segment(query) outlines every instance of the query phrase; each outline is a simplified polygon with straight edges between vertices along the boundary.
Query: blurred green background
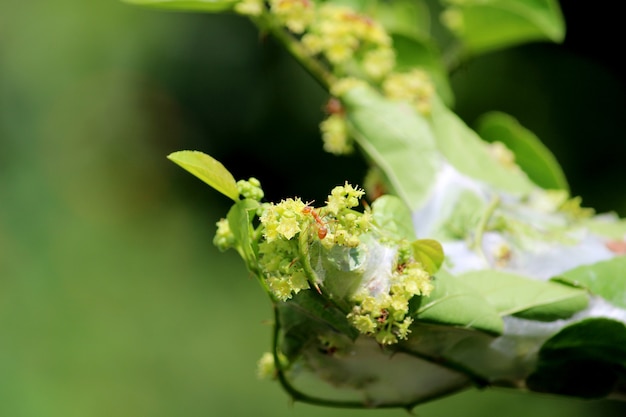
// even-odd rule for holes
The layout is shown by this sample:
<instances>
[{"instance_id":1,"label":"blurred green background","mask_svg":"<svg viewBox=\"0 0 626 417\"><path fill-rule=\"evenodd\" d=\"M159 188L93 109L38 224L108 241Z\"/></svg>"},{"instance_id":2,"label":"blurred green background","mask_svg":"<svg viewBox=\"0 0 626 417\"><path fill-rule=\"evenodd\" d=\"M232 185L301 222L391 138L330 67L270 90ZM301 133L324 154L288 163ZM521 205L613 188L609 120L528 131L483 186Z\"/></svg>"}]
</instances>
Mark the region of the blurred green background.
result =
<instances>
[{"instance_id":1,"label":"blurred green background","mask_svg":"<svg viewBox=\"0 0 626 417\"><path fill-rule=\"evenodd\" d=\"M236 17L157 12L110 1L59 0L52 2L3 0L0 4L0 416L22 417L125 416L376 416L405 415L404 411L342 411L291 403L277 384L255 379L255 363L270 344L270 304L234 253L220 254L211 244L216 221L225 213L228 201L165 159L167 153L183 149L200 149L221 159L238 177L259 176L271 200L298 194L305 199L322 201L328 189L346 179L360 183L365 167L359 157L338 158L322 153L317 130L325 94L291 59L244 20ZM460 68L454 76L458 112L470 123L483 112L496 109L510 112L547 142L562 163L575 193L583 196L585 204L626 214L624 117L626 113L623 72L613 55L584 45L616 43L605 16L589 31L590 11L573 10L567 9L571 32L565 45L532 45L486 56ZM471 391L418 407L420 416L619 416L626 411L621 403L583 401L497 390Z\"/></svg>"}]
</instances>

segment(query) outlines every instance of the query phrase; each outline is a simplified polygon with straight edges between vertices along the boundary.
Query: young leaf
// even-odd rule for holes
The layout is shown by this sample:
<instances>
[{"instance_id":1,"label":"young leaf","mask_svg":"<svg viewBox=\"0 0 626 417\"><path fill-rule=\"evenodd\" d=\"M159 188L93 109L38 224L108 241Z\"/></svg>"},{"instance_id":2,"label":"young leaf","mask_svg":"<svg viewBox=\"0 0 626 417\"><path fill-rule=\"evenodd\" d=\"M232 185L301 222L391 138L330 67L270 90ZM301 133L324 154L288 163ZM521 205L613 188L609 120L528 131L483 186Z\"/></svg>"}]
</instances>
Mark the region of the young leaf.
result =
<instances>
[{"instance_id":1,"label":"young leaf","mask_svg":"<svg viewBox=\"0 0 626 417\"><path fill-rule=\"evenodd\" d=\"M533 280L510 273L492 270L466 272L458 278L473 288L485 298L502 316L515 314L519 317L545 321L550 321L569 317L586 307L589 302L585 291L556 283Z\"/></svg>"},{"instance_id":2,"label":"young leaf","mask_svg":"<svg viewBox=\"0 0 626 417\"><path fill-rule=\"evenodd\" d=\"M368 7L362 11L381 23L388 33L395 34L400 34L417 37L425 39L430 36L430 29L432 16L427 5L424 1L408 0L395 0L392 2L375 1ZM361 0L356 3L364 3ZM394 49L396 45L394 41Z\"/></svg>"},{"instance_id":3,"label":"young leaf","mask_svg":"<svg viewBox=\"0 0 626 417\"><path fill-rule=\"evenodd\" d=\"M230 9L240 0L121 0L129 3L144 6L166 9L186 11L218 12Z\"/></svg>"},{"instance_id":4,"label":"young leaf","mask_svg":"<svg viewBox=\"0 0 626 417\"><path fill-rule=\"evenodd\" d=\"M503 191L519 194L523 194L532 190L533 186L526 176L517 171L508 169L497 161L488 152L485 144L474 131L469 128L457 115L450 110L435 96L432 103L432 113L431 124L436 140L438 148L457 170L475 179L483 181Z\"/></svg>"},{"instance_id":5,"label":"young leaf","mask_svg":"<svg viewBox=\"0 0 626 417\"><path fill-rule=\"evenodd\" d=\"M515 118L500 112L491 112L482 116L477 123L477 133L485 140L489 142L497 141L503 143L515 154L516 162L534 183L545 189L560 189L569 191L569 187L564 174L555 157L550 151L533 133L522 126Z\"/></svg>"},{"instance_id":6,"label":"young leaf","mask_svg":"<svg viewBox=\"0 0 626 417\"><path fill-rule=\"evenodd\" d=\"M444 13L444 19L450 27L466 46L470 53L477 54L504 48L531 41L548 40L555 42L561 42L565 35L565 25L557 0L470 0L461 2L457 1Z\"/></svg>"},{"instance_id":7,"label":"young leaf","mask_svg":"<svg viewBox=\"0 0 626 417\"><path fill-rule=\"evenodd\" d=\"M221 193L235 201L239 201L239 194L235 180L231 173L218 161L210 156L198 151L179 151L171 154L166 157Z\"/></svg>"},{"instance_id":8,"label":"young leaf","mask_svg":"<svg viewBox=\"0 0 626 417\"><path fill-rule=\"evenodd\" d=\"M250 271L255 272L257 267L256 253L253 247L253 240L252 235L253 231L252 224L252 216L260 204L255 200L247 199L239 201L231 207L227 215L227 219L231 230L235 238L236 244L236 248L246 263Z\"/></svg>"},{"instance_id":9,"label":"young leaf","mask_svg":"<svg viewBox=\"0 0 626 417\"><path fill-rule=\"evenodd\" d=\"M431 275L438 271L442 264L444 259L444 253L441 244L437 241L429 239L421 239L415 241L411 244L414 258L419 262L420 262L427 272Z\"/></svg>"},{"instance_id":10,"label":"young leaf","mask_svg":"<svg viewBox=\"0 0 626 417\"><path fill-rule=\"evenodd\" d=\"M626 326L622 323L613 320L602 318L594 318L582 321L567 327L545 342L539 353L539 362L536 370L527 380L529 388L536 391L553 393L588 398L597 398L604 397L612 392L619 379L623 381L626 377Z\"/></svg>"},{"instance_id":11,"label":"young leaf","mask_svg":"<svg viewBox=\"0 0 626 417\"><path fill-rule=\"evenodd\" d=\"M434 284L434 291L427 297L422 297L416 309L415 318L420 321L431 322L480 330L492 334L501 334L503 330L503 323L498 312L477 292L471 287L466 285L460 280L441 270L437 275Z\"/></svg>"},{"instance_id":12,"label":"young leaf","mask_svg":"<svg viewBox=\"0 0 626 417\"><path fill-rule=\"evenodd\" d=\"M572 285L584 287L593 293L602 297L616 306L626 309L626 256L620 256L612 259L578 267L564 273L553 279L556 281L564 282Z\"/></svg>"},{"instance_id":13,"label":"young leaf","mask_svg":"<svg viewBox=\"0 0 626 417\"><path fill-rule=\"evenodd\" d=\"M404 200L411 210L415 210L426 198L434 182L436 172L440 162L432 133L427 122L405 103L393 102L384 98L372 89L366 88L355 88L342 97L346 106L352 134L362 149L378 166L384 172L397 195Z\"/></svg>"},{"instance_id":14,"label":"young leaf","mask_svg":"<svg viewBox=\"0 0 626 417\"><path fill-rule=\"evenodd\" d=\"M416 238L410 210L404 202L398 197L391 195L383 195L375 200L372 204L372 214L375 222L385 233L399 239L415 240Z\"/></svg>"}]
</instances>

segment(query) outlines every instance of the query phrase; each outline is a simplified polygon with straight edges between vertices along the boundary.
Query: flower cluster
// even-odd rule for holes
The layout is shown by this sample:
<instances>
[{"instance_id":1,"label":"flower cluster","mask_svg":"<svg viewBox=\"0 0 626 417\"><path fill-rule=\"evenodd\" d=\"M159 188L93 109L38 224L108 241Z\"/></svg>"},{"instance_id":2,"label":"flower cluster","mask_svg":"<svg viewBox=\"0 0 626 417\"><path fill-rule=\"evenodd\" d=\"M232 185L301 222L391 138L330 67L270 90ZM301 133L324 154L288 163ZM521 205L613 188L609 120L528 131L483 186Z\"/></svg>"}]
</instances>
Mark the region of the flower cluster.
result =
<instances>
[{"instance_id":1,"label":"flower cluster","mask_svg":"<svg viewBox=\"0 0 626 417\"><path fill-rule=\"evenodd\" d=\"M381 236L373 223L373 216L368 208L362 213L355 210L364 194L363 190L346 182L331 189L324 206L316 208L298 198L289 198L277 203L251 203L250 208L255 211L259 221L255 231L249 235L256 243L252 244L254 254L250 260L262 283L274 300L286 302L301 291L314 287L320 293L349 303L347 319L362 334L374 337L380 344L389 345L407 338L413 320L409 311L409 300L418 295L427 295L433 290L429 275L415 259L412 247L408 242ZM250 243L237 242L227 218L218 222L214 243L222 250ZM257 179L251 178L236 183L240 193L245 199L259 201L264 194ZM328 349L334 351L339 344L328 342ZM264 370L269 370L269 360L264 360ZM251 225L257 221L250 218Z\"/></svg>"},{"instance_id":2,"label":"flower cluster","mask_svg":"<svg viewBox=\"0 0 626 417\"><path fill-rule=\"evenodd\" d=\"M353 145L348 133L348 126L345 119L345 116L341 114L332 114L320 123L320 130L322 134L323 148L325 151L336 155L349 154L353 152Z\"/></svg>"},{"instance_id":3,"label":"flower cluster","mask_svg":"<svg viewBox=\"0 0 626 417\"><path fill-rule=\"evenodd\" d=\"M335 5L328 3L320 6L316 18L302 38L302 43L311 55L320 55L336 66L343 66L352 62L355 58L363 63L362 69L367 76L375 80L379 79L391 70L395 64L395 54L391 46L391 39L381 25L367 17L356 12L348 7Z\"/></svg>"},{"instance_id":4,"label":"flower cluster","mask_svg":"<svg viewBox=\"0 0 626 417\"><path fill-rule=\"evenodd\" d=\"M427 73L419 69L415 69L405 73L391 73L383 82L383 90L386 96L393 100L403 100L409 102L419 112L423 114L429 114L431 107L431 100L435 91L432 83Z\"/></svg>"},{"instance_id":5,"label":"flower cluster","mask_svg":"<svg viewBox=\"0 0 626 417\"><path fill-rule=\"evenodd\" d=\"M260 181L252 176L249 180L239 180L237 183L237 188L240 195L245 198L254 200L259 201L263 199L264 193L261 187Z\"/></svg>"},{"instance_id":6,"label":"flower cluster","mask_svg":"<svg viewBox=\"0 0 626 417\"><path fill-rule=\"evenodd\" d=\"M414 70L404 73L394 72L396 57L391 37L380 23L346 6L334 4L329 2L317 5L313 0L271 0L267 2L260 0L243 0L235 5L235 11L253 17L263 16L285 28L293 35L292 40L299 43L305 54L330 66L331 72L334 76L330 83L331 94L335 97L340 97L347 91L359 84L372 84L380 88L389 99L408 101L419 113L430 114L430 102L434 92L433 84L426 73L420 70ZM353 143L350 137L345 113L331 113L320 125L325 150L336 155L347 154L353 152Z\"/></svg>"},{"instance_id":7,"label":"flower cluster","mask_svg":"<svg viewBox=\"0 0 626 417\"><path fill-rule=\"evenodd\" d=\"M276 379L277 367L275 362L274 355L270 352L264 352L257 363L257 377L260 379ZM279 352L278 355L278 361L282 368L288 366L288 360L283 354Z\"/></svg>"},{"instance_id":8,"label":"flower cluster","mask_svg":"<svg viewBox=\"0 0 626 417\"><path fill-rule=\"evenodd\" d=\"M430 275L423 269L422 265L413 259L409 244L403 243L394 257L396 261L386 267L392 267L387 272L388 278L387 291L374 291L371 287L365 286L353 296L354 307L348 318L355 327L363 334L373 335L380 344L387 345L396 343L400 340L406 339L410 332L409 328L413 321L409 314L409 302L414 296L421 295L425 296L429 295L433 288Z\"/></svg>"},{"instance_id":9,"label":"flower cluster","mask_svg":"<svg viewBox=\"0 0 626 417\"><path fill-rule=\"evenodd\" d=\"M270 0L270 10L278 19L285 26L293 33L300 34L304 32L307 28L315 19L315 13L314 4L309 0Z\"/></svg>"},{"instance_id":10,"label":"flower cluster","mask_svg":"<svg viewBox=\"0 0 626 417\"><path fill-rule=\"evenodd\" d=\"M223 218L216 223L217 227L217 230L213 240L214 245L221 251L225 251L230 248L234 247L235 243L235 237L230 227L228 220Z\"/></svg>"},{"instance_id":11,"label":"flower cluster","mask_svg":"<svg viewBox=\"0 0 626 417\"><path fill-rule=\"evenodd\" d=\"M259 245L259 264L267 286L270 291L278 300L285 301L302 290L310 288L309 281L315 279L307 272L307 249L301 245L309 245L309 239L318 239L324 248L330 248L336 245L355 247L359 245L359 235L369 229L371 215L356 212L350 209L359 204L359 200L365 192L347 183L343 186L335 187L328 198L328 206L317 209L311 207L298 198L284 200L277 204L268 204L259 219L263 228L263 239ZM295 239L305 233L304 239Z\"/></svg>"}]
</instances>

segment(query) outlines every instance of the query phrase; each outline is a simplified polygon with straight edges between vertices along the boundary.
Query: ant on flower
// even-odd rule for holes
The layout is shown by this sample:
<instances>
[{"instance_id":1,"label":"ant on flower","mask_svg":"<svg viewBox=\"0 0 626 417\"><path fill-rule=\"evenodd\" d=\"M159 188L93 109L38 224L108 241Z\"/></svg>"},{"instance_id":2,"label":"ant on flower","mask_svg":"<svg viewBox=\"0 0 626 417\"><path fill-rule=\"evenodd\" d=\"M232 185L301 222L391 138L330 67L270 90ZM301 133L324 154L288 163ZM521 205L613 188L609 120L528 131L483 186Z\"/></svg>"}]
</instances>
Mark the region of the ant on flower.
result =
<instances>
[{"instance_id":1,"label":"ant on flower","mask_svg":"<svg viewBox=\"0 0 626 417\"><path fill-rule=\"evenodd\" d=\"M318 213L315 209L308 205L306 205L301 211L306 214L310 214L314 219L317 225L317 232L319 239L323 239L327 236L328 230L326 223L322 220Z\"/></svg>"}]
</instances>

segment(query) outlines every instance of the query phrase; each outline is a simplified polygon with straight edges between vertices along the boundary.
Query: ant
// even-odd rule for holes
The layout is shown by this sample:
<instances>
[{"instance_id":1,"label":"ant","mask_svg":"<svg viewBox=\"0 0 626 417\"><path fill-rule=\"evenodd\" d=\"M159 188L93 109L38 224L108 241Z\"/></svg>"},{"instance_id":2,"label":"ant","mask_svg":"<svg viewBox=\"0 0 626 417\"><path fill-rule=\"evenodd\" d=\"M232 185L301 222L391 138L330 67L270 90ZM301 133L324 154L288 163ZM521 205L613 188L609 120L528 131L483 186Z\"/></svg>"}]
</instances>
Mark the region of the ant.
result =
<instances>
[{"instance_id":1,"label":"ant","mask_svg":"<svg viewBox=\"0 0 626 417\"><path fill-rule=\"evenodd\" d=\"M323 239L327 236L328 230L325 222L321 218L317 212L311 207L307 205L301 211L306 214L311 214L318 226L317 231L319 239Z\"/></svg>"}]
</instances>

